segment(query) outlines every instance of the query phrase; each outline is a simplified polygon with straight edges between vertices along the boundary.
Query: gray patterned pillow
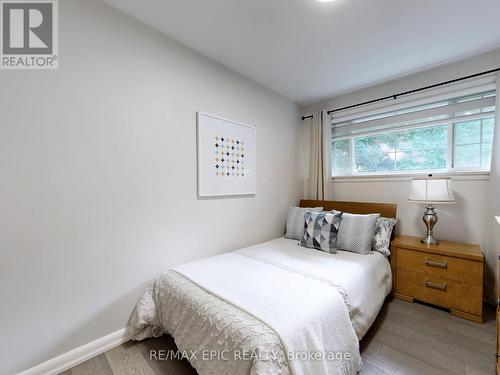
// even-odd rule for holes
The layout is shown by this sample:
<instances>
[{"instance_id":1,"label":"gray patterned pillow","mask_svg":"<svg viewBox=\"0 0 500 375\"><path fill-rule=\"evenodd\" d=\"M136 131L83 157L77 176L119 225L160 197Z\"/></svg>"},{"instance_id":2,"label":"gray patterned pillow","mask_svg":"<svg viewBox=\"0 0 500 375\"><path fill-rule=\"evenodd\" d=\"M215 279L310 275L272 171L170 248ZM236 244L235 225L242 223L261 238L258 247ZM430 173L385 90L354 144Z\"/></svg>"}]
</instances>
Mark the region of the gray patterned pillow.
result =
<instances>
[{"instance_id":1,"label":"gray patterned pillow","mask_svg":"<svg viewBox=\"0 0 500 375\"><path fill-rule=\"evenodd\" d=\"M306 212L304 220L304 233L299 245L305 247L316 249L331 253L336 253L336 246L338 229L342 219L342 212L335 214L327 212Z\"/></svg>"},{"instance_id":2,"label":"gray patterned pillow","mask_svg":"<svg viewBox=\"0 0 500 375\"><path fill-rule=\"evenodd\" d=\"M372 249L381 253L386 256L390 256L390 242L393 229L396 224L398 220L391 218L380 217L377 221L376 226L374 237L372 243Z\"/></svg>"},{"instance_id":3,"label":"gray patterned pillow","mask_svg":"<svg viewBox=\"0 0 500 375\"><path fill-rule=\"evenodd\" d=\"M349 251L365 255L372 250L372 241L374 236L376 223L380 215L378 214L371 214L365 215L344 213L342 217L342 221L338 232L337 245L337 249ZM338 213L339 211L332 210L333 213Z\"/></svg>"},{"instance_id":4,"label":"gray patterned pillow","mask_svg":"<svg viewBox=\"0 0 500 375\"><path fill-rule=\"evenodd\" d=\"M288 212L286 230L285 238L299 240L301 240L304 232L304 218L306 212L321 212L324 207L308 208L294 207L290 207Z\"/></svg>"}]
</instances>

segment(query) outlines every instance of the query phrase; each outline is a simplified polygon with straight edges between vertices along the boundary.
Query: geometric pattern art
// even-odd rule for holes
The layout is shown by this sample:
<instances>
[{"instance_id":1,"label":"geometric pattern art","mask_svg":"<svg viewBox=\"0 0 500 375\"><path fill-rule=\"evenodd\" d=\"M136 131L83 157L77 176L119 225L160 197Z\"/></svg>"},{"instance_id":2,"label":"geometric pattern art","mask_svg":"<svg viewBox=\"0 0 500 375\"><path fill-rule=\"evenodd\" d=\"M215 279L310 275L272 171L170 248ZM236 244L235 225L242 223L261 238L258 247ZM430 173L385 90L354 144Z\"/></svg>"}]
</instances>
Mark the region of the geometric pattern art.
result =
<instances>
[{"instance_id":1,"label":"geometric pattern art","mask_svg":"<svg viewBox=\"0 0 500 375\"><path fill-rule=\"evenodd\" d=\"M256 127L224 119L214 116L198 112L197 131L197 159L198 197L215 197L256 195Z\"/></svg>"},{"instance_id":2,"label":"geometric pattern art","mask_svg":"<svg viewBox=\"0 0 500 375\"><path fill-rule=\"evenodd\" d=\"M246 173L245 166L245 147L244 142L239 139L221 136L214 136L214 161L213 163L215 175L226 178L244 178Z\"/></svg>"},{"instance_id":3,"label":"geometric pattern art","mask_svg":"<svg viewBox=\"0 0 500 375\"><path fill-rule=\"evenodd\" d=\"M336 253L337 234L342 218L343 212L335 213L335 214L328 212L306 212L304 218L304 233L299 245L306 247L324 251L330 253Z\"/></svg>"}]
</instances>

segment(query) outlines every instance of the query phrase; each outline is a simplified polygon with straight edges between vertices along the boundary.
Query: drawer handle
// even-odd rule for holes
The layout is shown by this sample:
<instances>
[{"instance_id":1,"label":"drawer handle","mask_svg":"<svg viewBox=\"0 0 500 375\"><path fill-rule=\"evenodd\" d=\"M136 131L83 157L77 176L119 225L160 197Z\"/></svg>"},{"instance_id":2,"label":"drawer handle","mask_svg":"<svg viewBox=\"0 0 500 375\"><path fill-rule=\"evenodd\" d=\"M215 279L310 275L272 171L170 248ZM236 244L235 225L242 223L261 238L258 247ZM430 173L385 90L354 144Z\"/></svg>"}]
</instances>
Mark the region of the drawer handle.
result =
<instances>
[{"instance_id":1,"label":"drawer handle","mask_svg":"<svg viewBox=\"0 0 500 375\"><path fill-rule=\"evenodd\" d=\"M427 266L434 267L438 268L447 269L447 261L439 262L428 259L425 259L425 263Z\"/></svg>"},{"instance_id":2,"label":"drawer handle","mask_svg":"<svg viewBox=\"0 0 500 375\"><path fill-rule=\"evenodd\" d=\"M446 291L447 287L447 285L446 283L440 284L434 283L426 279L425 282L425 286L428 288L436 289L444 291Z\"/></svg>"}]
</instances>

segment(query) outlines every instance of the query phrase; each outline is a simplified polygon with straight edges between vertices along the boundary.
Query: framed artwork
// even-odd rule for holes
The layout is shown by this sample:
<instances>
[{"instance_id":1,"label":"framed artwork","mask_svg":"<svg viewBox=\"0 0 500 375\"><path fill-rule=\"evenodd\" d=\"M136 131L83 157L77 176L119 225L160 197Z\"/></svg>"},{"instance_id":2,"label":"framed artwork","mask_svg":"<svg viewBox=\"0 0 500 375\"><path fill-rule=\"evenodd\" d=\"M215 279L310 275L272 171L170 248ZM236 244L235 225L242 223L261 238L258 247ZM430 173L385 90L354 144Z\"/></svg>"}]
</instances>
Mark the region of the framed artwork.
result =
<instances>
[{"instance_id":1,"label":"framed artwork","mask_svg":"<svg viewBox=\"0 0 500 375\"><path fill-rule=\"evenodd\" d=\"M246 195L256 195L256 127L198 112L197 117L197 153L198 175L198 197L204 197Z\"/></svg>"}]
</instances>

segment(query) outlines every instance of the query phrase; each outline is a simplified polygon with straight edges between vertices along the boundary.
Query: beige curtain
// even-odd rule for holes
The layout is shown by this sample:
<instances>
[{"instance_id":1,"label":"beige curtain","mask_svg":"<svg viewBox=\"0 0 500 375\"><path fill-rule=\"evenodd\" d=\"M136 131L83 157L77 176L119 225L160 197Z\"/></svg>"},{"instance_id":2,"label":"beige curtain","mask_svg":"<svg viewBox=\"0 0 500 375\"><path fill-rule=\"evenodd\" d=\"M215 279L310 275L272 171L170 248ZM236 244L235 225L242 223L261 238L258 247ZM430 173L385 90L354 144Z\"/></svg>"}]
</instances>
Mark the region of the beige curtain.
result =
<instances>
[{"instance_id":1,"label":"beige curtain","mask_svg":"<svg viewBox=\"0 0 500 375\"><path fill-rule=\"evenodd\" d=\"M331 180L331 117L324 111L313 113L313 117L305 120L304 129L304 153L305 181L305 195L307 199L327 200L331 199L331 189L332 185Z\"/></svg>"},{"instance_id":2,"label":"beige curtain","mask_svg":"<svg viewBox=\"0 0 500 375\"><path fill-rule=\"evenodd\" d=\"M500 251L500 225L498 225L494 217L500 215L500 75L497 75L497 90L495 126L492 157L489 190L487 217L488 234L486 243L485 256L486 265L485 270L485 283L486 287L485 294L486 298L492 302L496 302L498 297L498 266Z\"/></svg>"}]
</instances>

